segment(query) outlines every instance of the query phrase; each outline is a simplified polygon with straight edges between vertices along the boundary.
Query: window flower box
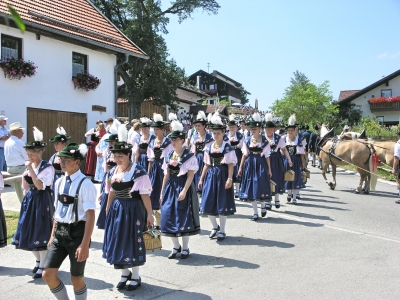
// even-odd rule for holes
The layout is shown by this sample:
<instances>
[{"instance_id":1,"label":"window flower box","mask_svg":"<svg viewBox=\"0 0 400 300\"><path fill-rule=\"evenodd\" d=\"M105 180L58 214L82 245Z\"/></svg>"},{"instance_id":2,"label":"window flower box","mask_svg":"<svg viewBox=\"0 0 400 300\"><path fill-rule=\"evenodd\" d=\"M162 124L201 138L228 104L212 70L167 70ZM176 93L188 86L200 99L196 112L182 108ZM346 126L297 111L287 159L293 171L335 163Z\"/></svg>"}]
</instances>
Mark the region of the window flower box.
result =
<instances>
[{"instance_id":1,"label":"window flower box","mask_svg":"<svg viewBox=\"0 0 400 300\"><path fill-rule=\"evenodd\" d=\"M384 97L372 98L368 101L370 105L370 108L371 112L388 111L400 111L400 96L395 96L397 97Z\"/></svg>"},{"instance_id":2,"label":"window flower box","mask_svg":"<svg viewBox=\"0 0 400 300\"><path fill-rule=\"evenodd\" d=\"M80 73L75 76L77 77L73 77L72 80L74 84L74 88L82 89L86 91L95 90L100 85L101 81L100 79L92 75L87 72L83 72L85 73Z\"/></svg>"},{"instance_id":3,"label":"window flower box","mask_svg":"<svg viewBox=\"0 0 400 300\"><path fill-rule=\"evenodd\" d=\"M16 59L11 56L3 60L0 60L0 67L2 68L4 72L5 78L9 78L10 80L17 79L21 80L19 79L26 77L30 77L34 76L37 72L36 70L38 67L31 61L26 61L21 58L22 59Z\"/></svg>"}]
</instances>

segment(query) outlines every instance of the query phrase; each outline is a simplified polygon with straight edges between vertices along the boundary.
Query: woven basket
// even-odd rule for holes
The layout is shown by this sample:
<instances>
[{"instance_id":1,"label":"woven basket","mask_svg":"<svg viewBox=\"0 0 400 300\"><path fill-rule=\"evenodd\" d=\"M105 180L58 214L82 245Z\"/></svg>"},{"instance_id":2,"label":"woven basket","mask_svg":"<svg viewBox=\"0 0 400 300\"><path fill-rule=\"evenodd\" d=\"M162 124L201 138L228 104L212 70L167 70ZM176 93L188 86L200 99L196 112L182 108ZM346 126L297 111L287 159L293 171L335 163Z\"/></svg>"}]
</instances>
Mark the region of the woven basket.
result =
<instances>
[{"instance_id":1,"label":"woven basket","mask_svg":"<svg viewBox=\"0 0 400 300\"><path fill-rule=\"evenodd\" d=\"M304 172L301 173L304 184L307 180L307 176L306 172L302 171Z\"/></svg>"},{"instance_id":2,"label":"woven basket","mask_svg":"<svg viewBox=\"0 0 400 300\"><path fill-rule=\"evenodd\" d=\"M143 237L145 245L145 249L154 252L154 250L158 250L162 248L161 233L159 230L153 228L149 228L146 232L143 233Z\"/></svg>"},{"instance_id":3,"label":"woven basket","mask_svg":"<svg viewBox=\"0 0 400 300\"><path fill-rule=\"evenodd\" d=\"M276 184L274 181L270 180L270 188L272 193L274 193L275 192Z\"/></svg>"},{"instance_id":4,"label":"woven basket","mask_svg":"<svg viewBox=\"0 0 400 300\"><path fill-rule=\"evenodd\" d=\"M285 172L284 175L284 180L287 181L294 181L295 176L295 172L293 170L289 170Z\"/></svg>"},{"instance_id":5,"label":"woven basket","mask_svg":"<svg viewBox=\"0 0 400 300\"><path fill-rule=\"evenodd\" d=\"M154 211L155 221L156 225L159 226L161 225L161 214L160 210L156 210Z\"/></svg>"},{"instance_id":6,"label":"woven basket","mask_svg":"<svg viewBox=\"0 0 400 300\"><path fill-rule=\"evenodd\" d=\"M306 174L307 178L310 178L310 174L311 172L307 169L304 170L304 171Z\"/></svg>"}]
</instances>

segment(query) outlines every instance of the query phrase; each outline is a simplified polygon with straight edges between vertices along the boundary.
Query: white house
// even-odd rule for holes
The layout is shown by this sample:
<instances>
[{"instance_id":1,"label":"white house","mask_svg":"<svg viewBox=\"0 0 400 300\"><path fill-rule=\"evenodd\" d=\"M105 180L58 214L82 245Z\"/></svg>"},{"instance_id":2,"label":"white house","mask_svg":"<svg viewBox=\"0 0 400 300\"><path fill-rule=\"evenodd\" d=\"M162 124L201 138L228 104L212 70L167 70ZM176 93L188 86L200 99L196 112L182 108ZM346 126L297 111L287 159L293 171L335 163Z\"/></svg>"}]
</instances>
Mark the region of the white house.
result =
<instances>
[{"instance_id":1,"label":"white house","mask_svg":"<svg viewBox=\"0 0 400 300\"><path fill-rule=\"evenodd\" d=\"M144 52L124 35L87 0L54 1L50 0L8 0L9 4L18 11L26 26L26 33L21 33L11 21L9 28L5 23L4 16L9 15L5 2L1 1L0 10L1 59L13 56L34 62L38 67L36 76L13 80L5 78L0 69L0 113L9 117L8 124L18 121L26 127L28 139L32 138L31 128L35 125L44 132L44 136L47 140L55 135L57 124L61 124L72 137L71 141L82 142L86 131L94 126L97 120L105 120L116 115L116 92L117 68L131 56L143 59L148 58ZM87 91L75 89L71 78L77 74L86 71L102 80L96 91ZM116 64L119 56L121 63Z\"/></svg>"},{"instance_id":2,"label":"white house","mask_svg":"<svg viewBox=\"0 0 400 300\"><path fill-rule=\"evenodd\" d=\"M389 75L384 77L372 84L360 90L341 91L338 100L339 104L342 104L350 102L355 104L355 109L361 109L363 117L377 118L381 122L387 125L396 125L400 123L400 70L399 70ZM399 97L398 101L396 101L396 97Z\"/></svg>"}]
</instances>

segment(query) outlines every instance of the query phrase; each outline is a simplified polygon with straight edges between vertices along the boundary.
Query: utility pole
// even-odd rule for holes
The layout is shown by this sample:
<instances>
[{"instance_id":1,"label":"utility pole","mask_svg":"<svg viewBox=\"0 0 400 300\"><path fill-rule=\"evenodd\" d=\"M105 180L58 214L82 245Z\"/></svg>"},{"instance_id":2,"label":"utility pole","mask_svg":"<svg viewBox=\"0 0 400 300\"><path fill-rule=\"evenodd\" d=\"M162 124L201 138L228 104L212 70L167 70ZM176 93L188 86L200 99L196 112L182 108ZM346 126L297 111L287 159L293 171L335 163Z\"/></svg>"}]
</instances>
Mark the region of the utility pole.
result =
<instances>
[{"instance_id":1,"label":"utility pole","mask_svg":"<svg viewBox=\"0 0 400 300\"><path fill-rule=\"evenodd\" d=\"M207 63L208 70L208 74L209 72L210 63Z\"/></svg>"}]
</instances>

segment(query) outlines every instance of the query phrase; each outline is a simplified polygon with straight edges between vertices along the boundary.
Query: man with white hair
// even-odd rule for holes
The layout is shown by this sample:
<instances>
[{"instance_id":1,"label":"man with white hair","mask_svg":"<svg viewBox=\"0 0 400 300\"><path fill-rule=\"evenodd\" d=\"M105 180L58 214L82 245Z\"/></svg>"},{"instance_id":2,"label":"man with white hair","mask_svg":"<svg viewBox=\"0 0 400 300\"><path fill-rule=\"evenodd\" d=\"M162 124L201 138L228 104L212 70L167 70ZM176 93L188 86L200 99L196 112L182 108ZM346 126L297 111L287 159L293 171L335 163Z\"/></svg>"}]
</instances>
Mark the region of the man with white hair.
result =
<instances>
[{"instance_id":1,"label":"man with white hair","mask_svg":"<svg viewBox=\"0 0 400 300\"><path fill-rule=\"evenodd\" d=\"M4 115L0 115L0 172L3 171L7 171L7 167L4 154L4 150L5 142L9 139L10 135L9 131L5 128L8 119Z\"/></svg>"},{"instance_id":2,"label":"man with white hair","mask_svg":"<svg viewBox=\"0 0 400 300\"><path fill-rule=\"evenodd\" d=\"M24 149L25 143L21 140L24 134L24 129L18 121L9 125L11 135L9 139L5 143L4 152L8 170L8 173L13 176L22 175L26 169L25 162L29 160L27 154L26 150ZM22 202L23 198L23 193L21 183L21 181L14 181L14 187L18 197L19 201Z\"/></svg>"}]
</instances>

